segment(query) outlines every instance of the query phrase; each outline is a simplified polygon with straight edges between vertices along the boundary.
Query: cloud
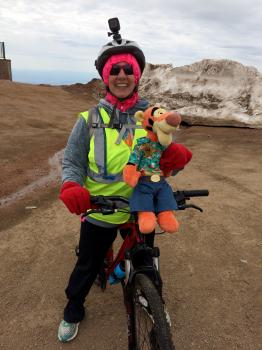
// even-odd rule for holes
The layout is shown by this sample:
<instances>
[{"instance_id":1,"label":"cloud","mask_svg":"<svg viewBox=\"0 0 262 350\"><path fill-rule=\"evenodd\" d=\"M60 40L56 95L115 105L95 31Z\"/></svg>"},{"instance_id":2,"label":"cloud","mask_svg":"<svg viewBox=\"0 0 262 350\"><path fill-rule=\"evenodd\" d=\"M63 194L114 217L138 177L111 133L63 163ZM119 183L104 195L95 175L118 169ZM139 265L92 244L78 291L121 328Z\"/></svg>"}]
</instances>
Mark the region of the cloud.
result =
<instances>
[{"instance_id":1,"label":"cloud","mask_svg":"<svg viewBox=\"0 0 262 350\"><path fill-rule=\"evenodd\" d=\"M61 1L63 0L49 1L10 0L6 2L2 1L0 8L1 41L6 41L6 55L12 59L12 65L17 69L52 70L86 72L96 75L94 61L102 45L111 40L107 36L108 27L107 22L108 18L117 16L120 20L122 37L136 40L144 50L148 62L155 63L172 63L176 66L192 63L203 58L224 58L233 59L248 65L254 65L262 72L262 45L260 35L260 30L262 19L262 4L260 0L251 0L247 3L242 0L186 0L156 0L132 1L127 6L121 1L112 0L106 3L89 0Z\"/></svg>"}]
</instances>

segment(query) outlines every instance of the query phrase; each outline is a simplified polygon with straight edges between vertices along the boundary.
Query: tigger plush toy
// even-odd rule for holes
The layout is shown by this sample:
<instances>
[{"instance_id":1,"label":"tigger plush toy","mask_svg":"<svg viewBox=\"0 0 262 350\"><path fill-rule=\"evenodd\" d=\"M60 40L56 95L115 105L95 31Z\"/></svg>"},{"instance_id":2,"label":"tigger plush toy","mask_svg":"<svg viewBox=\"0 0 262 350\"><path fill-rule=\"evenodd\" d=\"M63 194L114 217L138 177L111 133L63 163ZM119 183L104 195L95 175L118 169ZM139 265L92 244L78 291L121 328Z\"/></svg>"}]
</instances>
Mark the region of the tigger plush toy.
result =
<instances>
[{"instance_id":1,"label":"tigger plush toy","mask_svg":"<svg viewBox=\"0 0 262 350\"><path fill-rule=\"evenodd\" d=\"M181 170L191 158L192 154L185 146L172 142L172 136L178 128L181 122L181 117L176 111L167 111L158 105L143 111L139 111L135 113L135 118L142 123L143 128L147 131L147 136L138 139L133 151L130 156L129 160L123 171L123 178L126 183L134 188L130 201L130 211L138 213L138 224L141 233L149 233L153 232L158 221L159 226L165 231L171 233L175 232L179 229L179 224L173 212L177 209L177 204L174 198L172 189L165 179L172 174L173 170Z\"/></svg>"}]
</instances>

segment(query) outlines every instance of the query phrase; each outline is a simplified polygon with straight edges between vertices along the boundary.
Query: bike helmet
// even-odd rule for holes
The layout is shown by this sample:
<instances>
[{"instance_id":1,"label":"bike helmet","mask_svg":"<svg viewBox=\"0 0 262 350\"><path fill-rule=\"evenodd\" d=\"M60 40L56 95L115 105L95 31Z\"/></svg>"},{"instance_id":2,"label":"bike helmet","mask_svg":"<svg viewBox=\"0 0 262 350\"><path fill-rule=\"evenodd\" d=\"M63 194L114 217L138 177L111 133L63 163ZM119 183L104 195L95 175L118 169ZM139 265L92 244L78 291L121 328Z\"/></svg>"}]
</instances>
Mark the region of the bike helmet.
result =
<instances>
[{"instance_id":1,"label":"bike helmet","mask_svg":"<svg viewBox=\"0 0 262 350\"><path fill-rule=\"evenodd\" d=\"M122 39L119 33L120 25L118 19L114 18L109 20L109 26L113 33L108 33L109 36L113 34L113 41L106 44L102 48L95 62L95 66L99 73L102 78L102 74L103 68L106 62L112 55L124 53L129 53L133 55L136 59L140 67L142 73L145 67L145 57L141 49L138 44L134 41L129 40L125 39ZM110 25L110 20L118 21L116 28L112 28Z\"/></svg>"}]
</instances>

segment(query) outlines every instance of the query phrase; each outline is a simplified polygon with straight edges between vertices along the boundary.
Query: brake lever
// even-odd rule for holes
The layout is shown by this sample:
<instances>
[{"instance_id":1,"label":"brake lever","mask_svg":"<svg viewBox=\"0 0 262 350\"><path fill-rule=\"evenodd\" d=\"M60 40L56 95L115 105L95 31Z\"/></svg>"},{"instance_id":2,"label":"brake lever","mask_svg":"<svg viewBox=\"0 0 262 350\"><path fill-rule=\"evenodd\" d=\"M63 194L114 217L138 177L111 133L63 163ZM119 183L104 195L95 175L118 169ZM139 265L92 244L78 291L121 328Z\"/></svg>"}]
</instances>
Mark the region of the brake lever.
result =
<instances>
[{"instance_id":1,"label":"brake lever","mask_svg":"<svg viewBox=\"0 0 262 350\"><path fill-rule=\"evenodd\" d=\"M201 211L199 212L203 212L203 209L200 207L193 204L186 204L178 206L179 211L180 210L184 210L188 208L192 208Z\"/></svg>"},{"instance_id":2,"label":"brake lever","mask_svg":"<svg viewBox=\"0 0 262 350\"><path fill-rule=\"evenodd\" d=\"M85 214L84 212L81 216L81 221L85 221L86 217L89 215L94 213L95 214L99 213L105 215L109 215L114 214L116 210L115 209L100 207L102 208L96 209L89 209Z\"/></svg>"}]
</instances>

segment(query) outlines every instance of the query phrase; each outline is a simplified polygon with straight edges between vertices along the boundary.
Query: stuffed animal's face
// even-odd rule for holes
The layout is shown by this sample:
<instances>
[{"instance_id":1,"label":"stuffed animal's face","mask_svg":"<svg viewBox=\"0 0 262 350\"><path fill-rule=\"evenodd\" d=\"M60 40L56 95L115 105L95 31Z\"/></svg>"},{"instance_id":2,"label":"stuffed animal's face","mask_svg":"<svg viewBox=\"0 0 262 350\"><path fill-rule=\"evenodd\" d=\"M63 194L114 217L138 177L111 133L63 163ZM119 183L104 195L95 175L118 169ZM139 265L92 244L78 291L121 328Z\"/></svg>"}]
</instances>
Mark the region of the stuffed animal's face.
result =
<instances>
[{"instance_id":1,"label":"stuffed animal's face","mask_svg":"<svg viewBox=\"0 0 262 350\"><path fill-rule=\"evenodd\" d=\"M149 108L144 111L139 111L135 113L135 118L141 122L143 127L148 133L148 137L153 140L158 140L160 144L167 147L172 141L172 135L178 128L181 122L181 117L177 112L173 111L167 111L159 106L155 106Z\"/></svg>"}]
</instances>

